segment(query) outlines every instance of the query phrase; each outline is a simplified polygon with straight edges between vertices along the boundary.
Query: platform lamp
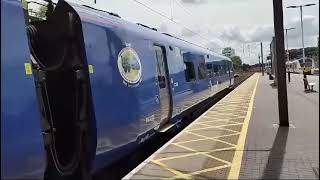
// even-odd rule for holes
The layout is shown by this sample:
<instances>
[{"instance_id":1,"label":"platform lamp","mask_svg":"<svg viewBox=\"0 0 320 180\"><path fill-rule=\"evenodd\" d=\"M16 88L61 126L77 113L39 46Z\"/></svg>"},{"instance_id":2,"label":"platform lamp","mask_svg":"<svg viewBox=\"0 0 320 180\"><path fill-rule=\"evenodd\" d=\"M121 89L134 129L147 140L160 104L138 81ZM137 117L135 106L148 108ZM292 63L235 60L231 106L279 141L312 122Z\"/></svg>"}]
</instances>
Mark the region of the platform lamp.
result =
<instances>
[{"instance_id":1,"label":"platform lamp","mask_svg":"<svg viewBox=\"0 0 320 180\"><path fill-rule=\"evenodd\" d=\"M288 39L287 32L290 30L296 29L294 28L286 28L285 30L286 34L286 38L287 52L287 61L289 61L290 60L289 55L288 43Z\"/></svg>"},{"instance_id":2,"label":"platform lamp","mask_svg":"<svg viewBox=\"0 0 320 180\"><path fill-rule=\"evenodd\" d=\"M299 8L300 10L300 16L301 28L302 38L302 42L303 58L303 67L305 67L305 56L304 43L304 39L303 26L302 11L303 7L313 6L317 4L303 4L305 5L291 6L286 7L289 8Z\"/></svg>"}]
</instances>

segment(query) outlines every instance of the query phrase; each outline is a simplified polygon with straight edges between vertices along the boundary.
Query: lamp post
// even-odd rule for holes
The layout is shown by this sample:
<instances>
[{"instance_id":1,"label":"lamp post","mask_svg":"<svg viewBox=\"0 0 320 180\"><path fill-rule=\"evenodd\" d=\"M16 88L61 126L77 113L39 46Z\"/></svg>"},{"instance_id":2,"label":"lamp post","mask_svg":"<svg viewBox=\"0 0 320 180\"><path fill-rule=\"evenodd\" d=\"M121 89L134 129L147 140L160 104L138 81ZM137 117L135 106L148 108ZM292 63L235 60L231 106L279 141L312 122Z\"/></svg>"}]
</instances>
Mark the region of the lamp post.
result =
<instances>
[{"instance_id":1,"label":"lamp post","mask_svg":"<svg viewBox=\"0 0 320 180\"><path fill-rule=\"evenodd\" d=\"M288 45L288 41L287 32L290 30L296 29L294 28L286 28L285 30L286 34L286 38L287 52L287 60L288 62L290 58L289 57L289 52Z\"/></svg>"},{"instance_id":2,"label":"lamp post","mask_svg":"<svg viewBox=\"0 0 320 180\"><path fill-rule=\"evenodd\" d=\"M302 11L303 7L312 6L317 5L315 4L303 4L305 5L291 6L286 7L289 8L300 8L300 14L301 28L302 38L302 42L303 58L303 67L305 67L305 56L304 43L304 39L303 26Z\"/></svg>"}]
</instances>

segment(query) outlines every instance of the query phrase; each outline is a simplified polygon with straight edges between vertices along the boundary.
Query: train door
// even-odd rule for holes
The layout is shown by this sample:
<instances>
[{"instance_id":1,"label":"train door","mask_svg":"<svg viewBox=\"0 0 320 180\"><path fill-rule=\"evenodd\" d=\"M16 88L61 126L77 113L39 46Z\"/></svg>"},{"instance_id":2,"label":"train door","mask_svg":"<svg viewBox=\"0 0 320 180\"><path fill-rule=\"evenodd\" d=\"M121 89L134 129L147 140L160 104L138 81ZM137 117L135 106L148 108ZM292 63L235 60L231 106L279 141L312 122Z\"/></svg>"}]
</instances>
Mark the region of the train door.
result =
<instances>
[{"instance_id":1,"label":"train door","mask_svg":"<svg viewBox=\"0 0 320 180\"><path fill-rule=\"evenodd\" d=\"M155 45L154 46L154 47L156 55L156 62L157 68L156 66L158 79L159 92L160 98L159 96L161 107L161 115L160 128L167 124L171 116L172 112L172 102L170 89L169 76L168 66L167 62L165 49L163 46Z\"/></svg>"},{"instance_id":2,"label":"train door","mask_svg":"<svg viewBox=\"0 0 320 180\"><path fill-rule=\"evenodd\" d=\"M227 66L227 70L228 74L227 72L229 79L229 86L231 86L231 77L232 79L231 75L232 77L231 70L231 66L230 68L231 65L229 61L226 61Z\"/></svg>"}]
</instances>

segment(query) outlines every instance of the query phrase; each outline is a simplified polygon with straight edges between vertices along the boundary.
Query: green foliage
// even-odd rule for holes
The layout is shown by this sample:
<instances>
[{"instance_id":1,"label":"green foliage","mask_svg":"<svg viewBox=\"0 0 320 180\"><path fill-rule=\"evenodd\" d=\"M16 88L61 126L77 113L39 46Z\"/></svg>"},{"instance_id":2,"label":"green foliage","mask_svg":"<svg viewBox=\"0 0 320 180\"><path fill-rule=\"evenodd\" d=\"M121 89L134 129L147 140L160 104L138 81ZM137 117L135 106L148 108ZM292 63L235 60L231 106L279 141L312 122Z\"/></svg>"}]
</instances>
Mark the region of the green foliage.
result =
<instances>
[{"instance_id":1,"label":"green foliage","mask_svg":"<svg viewBox=\"0 0 320 180\"><path fill-rule=\"evenodd\" d=\"M302 48L298 49L290 49L289 52L290 60L295 59L301 58L302 56ZM318 48L316 47L306 47L305 50L305 54L307 57L310 56L315 56L317 54Z\"/></svg>"},{"instance_id":2,"label":"green foliage","mask_svg":"<svg viewBox=\"0 0 320 180\"><path fill-rule=\"evenodd\" d=\"M240 70L242 65L242 61L240 57L238 56L234 56L230 59L232 59L233 64L236 71L239 71Z\"/></svg>"},{"instance_id":3,"label":"green foliage","mask_svg":"<svg viewBox=\"0 0 320 180\"><path fill-rule=\"evenodd\" d=\"M244 71L248 71L249 70L251 66L248 64L244 64L246 63L242 64L242 70Z\"/></svg>"},{"instance_id":4,"label":"green foliage","mask_svg":"<svg viewBox=\"0 0 320 180\"><path fill-rule=\"evenodd\" d=\"M37 12L37 16L42 18L46 17L47 7L48 6L42 6L39 8L39 12Z\"/></svg>"},{"instance_id":5,"label":"green foliage","mask_svg":"<svg viewBox=\"0 0 320 180\"><path fill-rule=\"evenodd\" d=\"M27 9L26 10L28 9L28 4L26 0L22 0L22 5L23 9Z\"/></svg>"}]
</instances>

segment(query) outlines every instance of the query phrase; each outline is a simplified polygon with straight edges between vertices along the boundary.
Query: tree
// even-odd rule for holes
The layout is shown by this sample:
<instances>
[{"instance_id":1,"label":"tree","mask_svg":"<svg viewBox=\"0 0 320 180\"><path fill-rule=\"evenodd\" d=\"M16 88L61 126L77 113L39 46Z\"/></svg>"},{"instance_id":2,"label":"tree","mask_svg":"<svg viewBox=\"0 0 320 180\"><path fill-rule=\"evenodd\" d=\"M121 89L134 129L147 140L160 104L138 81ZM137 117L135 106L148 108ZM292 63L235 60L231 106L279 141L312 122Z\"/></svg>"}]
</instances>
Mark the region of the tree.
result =
<instances>
[{"instance_id":1,"label":"tree","mask_svg":"<svg viewBox=\"0 0 320 180\"><path fill-rule=\"evenodd\" d=\"M37 11L37 16L41 18L45 18L46 17L47 7L48 6L41 6L39 9L38 13Z\"/></svg>"},{"instance_id":2,"label":"tree","mask_svg":"<svg viewBox=\"0 0 320 180\"><path fill-rule=\"evenodd\" d=\"M27 10L28 8L28 2L26 0L22 0L22 5L23 9Z\"/></svg>"},{"instance_id":3,"label":"tree","mask_svg":"<svg viewBox=\"0 0 320 180\"><path fill-rule=\"evenodd\" d=\"M240 57L238 56L234 56L230 59L232 59L232 62L236 71L239 71L240 70L242 65L242 61Z\"/></svg>"},{"instance_id":4,"label":"tree","mask_svg":"<svg viewBox=\"0 0 320 180\"><path fill-rule=\"evenodd\" d=\"M250 69L250 65L249 64L245 64L245 62L242 66L242 70L244 71L248 71Z\"/></svg>"}]
</instances>

